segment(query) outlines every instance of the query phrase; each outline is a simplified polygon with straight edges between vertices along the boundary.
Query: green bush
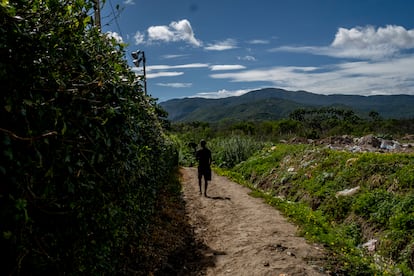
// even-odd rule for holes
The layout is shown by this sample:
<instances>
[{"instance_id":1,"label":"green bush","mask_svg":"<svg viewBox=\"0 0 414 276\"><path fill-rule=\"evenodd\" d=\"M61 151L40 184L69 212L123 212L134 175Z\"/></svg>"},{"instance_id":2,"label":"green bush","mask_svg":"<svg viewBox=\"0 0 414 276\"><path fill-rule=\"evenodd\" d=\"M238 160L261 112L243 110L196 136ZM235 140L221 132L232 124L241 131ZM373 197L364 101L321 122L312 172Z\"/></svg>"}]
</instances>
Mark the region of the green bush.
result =
<instances>
[{"instance_id":1,"label":"green bush","mask_svg":"<svg viewBox=\"0 0 414 276\"><path fill-rule=\"evenodd\" d=\"M414 188L414 174L412 173L414 170L414 162L413 160L412 164L405 166L396 172L396 177L398 178L398 182L397 183L400 188L404 190L408 189L410 190Z\"/></svg>"},{"instance_id":2,"label":"green bush","mask_svg":"<svg viewBox=\"0 0 414 276\"><path fill-rule=\"evenodd\" d=\"M145 96L124 59L123 47L93 27L90 12L94 1L37 1L1 1L0 6L0 81L1 85L0 136L2 159L0 166L1 183L0 192L0 250L2 257L2 272L6 274L117 274L127 270L129 263L133 262L135 249L140 247L140 237L147 229L154 213L157 194L175 164L174 148L162 132L153 99Z\"/></svg>"},{"instance_id":3,"label":"green bush","mask_svg":"<svg viewBox=\"0 0 414 276\"><path fill-rule=\"evenodd\" d=\"M377 190L369 191L358 196L353 204L353 208L354 212L364 218L368 219L375 223L381 224L383 226L387 224L389 218L393 212L393 208L397 202L393 195L381 189Z\"/></svg>"},{"instance_id":4,"label":"green bush","mask_svg":"<svg viewBox=\"0 0 414 276\"><path fill-rule=\"evenodd\" d=\"M221 138L217 138L210 141L209 144L214 156L213 157L215 164L220 167L224 167L229 168L233 167L241 162L247 160L251 156L257 151L263 147L263 143L258 142L252 138L248 136L233 136L231 137Z\"/></svg>"}]
</instances>

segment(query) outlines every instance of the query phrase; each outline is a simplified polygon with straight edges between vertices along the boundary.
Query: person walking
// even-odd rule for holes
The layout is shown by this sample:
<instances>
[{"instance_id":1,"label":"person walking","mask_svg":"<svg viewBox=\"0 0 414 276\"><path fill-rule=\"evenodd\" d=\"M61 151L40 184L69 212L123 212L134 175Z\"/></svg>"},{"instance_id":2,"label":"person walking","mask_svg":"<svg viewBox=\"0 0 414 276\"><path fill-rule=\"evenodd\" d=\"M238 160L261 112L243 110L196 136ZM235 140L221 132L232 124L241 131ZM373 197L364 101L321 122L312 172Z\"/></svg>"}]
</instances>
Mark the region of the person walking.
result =
<instances>
[{"instance_id":1,"label":"person walking","mask_svg":"<svg viewBox=\"0 0 414 276\"><path fill-rule=\"evenodd\" d=\"M206 146L206 141L201 139L200 143L201 149L199 149L196 153L196 158L198 162L198 176L199 186L200 196L202 193L202 179L204 176L204 184L205 182L204 191L204 196L207 197L207 193L208 183L211 179L211 170L212 156L211 152Z\"/></svg>"}]
</instances>

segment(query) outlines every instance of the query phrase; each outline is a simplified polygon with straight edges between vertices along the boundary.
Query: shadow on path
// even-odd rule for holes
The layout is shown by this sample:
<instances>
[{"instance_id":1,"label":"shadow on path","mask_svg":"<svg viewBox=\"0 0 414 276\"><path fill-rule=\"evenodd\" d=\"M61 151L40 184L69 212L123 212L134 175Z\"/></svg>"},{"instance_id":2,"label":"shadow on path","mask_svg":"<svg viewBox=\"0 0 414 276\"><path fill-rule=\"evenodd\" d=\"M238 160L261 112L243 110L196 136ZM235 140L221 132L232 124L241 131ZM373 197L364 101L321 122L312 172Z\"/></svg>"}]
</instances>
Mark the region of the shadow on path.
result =
<instances>
[{"instance_id":1,"label":"shadow on path","mask_svg":"<svg viewBox=\"0 0 414 276\"><path fill-rule=\"evenodd\" d=\"M197 238L195 231L195 226L190 225L190 220L186 212L180 212L181 219L177 220L182 222L177 225L176 239L181 239L181 246L180 246L168 254L167 260L161 268L157 271L155 271L153 275L160 276L168 275L187 276L187 275L192 276L206 275L207 267L215 267L217 256L226 255L227 253L223 251L218 251L211 248L205 244L202 238ZM230 200L230 197L222 197L216 196L212 197L208 196L205 198L216 200ZM184 211L186 203L183 199L180 203Z\"/></svg>"},{"instance_id":2,"label":"shadow on path","mask_svg":"<svg viewBox=\"0 0 414 276\"><path fill-rule=\"evenodd\" d=\"M195 239L195 234L193 233L185 239L183 246L179 248L175 251L170 254L168 261L161 270L157 271L154 275L161 276L167 275L188 276L193 276L206 275L207 267L215 267L216 260L217 256L226 255L226 252L220 251L215 250L209 247L203 242Z\"/></svg>"},{"instance_id":3,"label":"shadow on path","mask_svg":"<svg viewBox=\"0 0 414 276\"><path fill-rule=\"evenodd\" d=\"M231 200L231 198L229 197L213 196L207 196L205 197L210 199L217 200Z\"/></svg>"}]
</instances>

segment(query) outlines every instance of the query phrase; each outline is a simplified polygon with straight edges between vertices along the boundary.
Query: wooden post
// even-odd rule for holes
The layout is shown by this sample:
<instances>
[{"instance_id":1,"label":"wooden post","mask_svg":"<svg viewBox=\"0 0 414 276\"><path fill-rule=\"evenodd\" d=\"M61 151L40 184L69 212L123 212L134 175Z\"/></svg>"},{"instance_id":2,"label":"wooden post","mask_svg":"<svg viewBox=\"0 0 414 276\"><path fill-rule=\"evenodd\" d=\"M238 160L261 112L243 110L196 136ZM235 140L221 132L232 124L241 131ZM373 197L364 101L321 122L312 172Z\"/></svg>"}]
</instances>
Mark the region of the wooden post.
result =
<instances>
[{"instance_id":1,"label":"wooden post","mask_svg":"<svg viewBox=\"0 0 414 276\"><path fill-rule=\"evenodd\" d=\"M101 32L101 21L100 8L100 4L99 0L94 0L94 15L95 25Z\"/></svg>"}]
</instances>

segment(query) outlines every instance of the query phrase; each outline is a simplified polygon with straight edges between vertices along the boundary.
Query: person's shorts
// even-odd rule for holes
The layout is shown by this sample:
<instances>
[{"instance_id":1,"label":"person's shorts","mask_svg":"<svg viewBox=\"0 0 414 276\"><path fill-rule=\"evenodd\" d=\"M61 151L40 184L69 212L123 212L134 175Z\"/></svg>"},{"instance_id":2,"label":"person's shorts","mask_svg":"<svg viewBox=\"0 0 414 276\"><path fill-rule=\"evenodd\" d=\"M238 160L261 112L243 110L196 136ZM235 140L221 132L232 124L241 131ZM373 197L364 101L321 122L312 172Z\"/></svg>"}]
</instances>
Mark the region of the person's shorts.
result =
<instances>
[{"instance_id":1,"label":"person's shorts","mask_svg":"<svg viewBox=\"0 0 414 276\"><path fill-rule=\"evenodd\" d=\"M200 168L199 166L198 171L198 178L201 179L204 175L205 180L206 180L210 181L211 179L211 168Z\"/></svg>"}]
</instances>

